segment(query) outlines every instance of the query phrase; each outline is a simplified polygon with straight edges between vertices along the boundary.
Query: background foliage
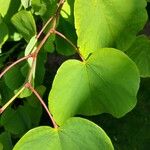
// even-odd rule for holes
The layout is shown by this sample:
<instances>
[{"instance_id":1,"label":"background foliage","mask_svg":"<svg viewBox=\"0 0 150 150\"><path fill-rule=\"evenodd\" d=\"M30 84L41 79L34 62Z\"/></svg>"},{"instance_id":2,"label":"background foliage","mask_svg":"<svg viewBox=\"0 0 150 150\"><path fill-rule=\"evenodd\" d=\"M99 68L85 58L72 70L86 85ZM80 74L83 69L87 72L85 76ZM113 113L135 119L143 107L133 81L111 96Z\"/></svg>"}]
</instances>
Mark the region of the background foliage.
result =
<instances>
[{"instance_id":1,"label":"background foliage","mask_svg":"<svg viewBox=\"0 0 150 150\"><path fill-rule=\"evenodd\" d=\"M114 115L104 114L99 115L100 112L92 112L77 110L70 113L69 117L74 115L86 118L94 122L102 128L103 128L110 138L116 150L147 150L150 146L150 101L150 90L149 86L150 82L150 38L150 24L148 14L150 17L150 5L147 1L147 7L145 0L139 0L138 4L136 0L126 0L121 1L117 0L113 0L110 2L97 2L92 8L90 3L95 1L79 0L67 0L62 9L58 24L56 29L62 33L76 45L80 45L80 52L86 60L90 56L89 64L96 59L96 56L90 57L91 53L96 51L104 47L113 47L121 50L129 56L136 64L140 72L141 79L140 88L138 94L138 99L136 107L134 99L130 107L130 111L135 106L132 111L125 115L126 109L130 106L120 106L120 110L117 114L113 114L115 111L108 108L104 111ZM34 41L34 37L40 30L45 23L54 13L57 7L57 0L0 0L0 28L0 70L2 70L11 63L29 53ZM52 102L51 99L61 97L63 92L69 91L63 88L64 84L59 85L59 92L57 95L58 88L55 84L59 83L59 79L65 79L60 70L60 65L63 72L71 74L71 69L77 72L81 66L75 64L76 68L71 68L76 61L72 60L68 65L66 61L61 67L62 63L68 59L76 59L80 60L73 47L63 39L55 35L51 35L40 52L37 61L37 66L34 77L34 86L48 105L49 98L49 107L52 111L57 122L61 124L68 116L63 114L59 117L59 111L65 107L65 103L59 105ZM28 131L33 128L44 125L51 125L47 116L36 97L29 91L25 90L17 99L0 117L0 149L7 150L11 150L19 139ZM12 68L0 81L0 105L3 106L20 88L25 81L31 64L30 62L23 62ZM130 81L138 80L136 72L132 70L129 74L135 75ZM75 118L61 128L66 128L70 122L76 123ZM91 73L91 79L94 79L93 84L98 78ZM91 114L97 115L88 117L82 116L84 114ZM79 126L87 121L80 119ZM49 94L54 79L54 85L49 96ZM77 76L75 76L71 82L76 81ZM81 86L79 80L75 86ZM118 61L122 52L120 51L118 55ZM61 100L69 98L63 96ZM112 116L123 117L117 119ZM43 36L47 33L47 29L42 35ZM24 49L30 41L28 48ZM92 13L87 15L87 10ZM103 18L96 24L100 17ZM59 74L55 74L59 68ZM36 130L43 130L41 127ZM51 132L50 127L47 132ZM56 141L55 145L60 145ZM74 74L80 77L80 74ZM116 82L119 82L116 77ZM135 89L138 87L135 84ZM49 28L52 27L50 23ZM71 94L73 98L74 93ZM84 128L90 128L90 126L86 127ZM37 42L40 43L41 39ZM101 61L97 64L100 65ZM136 89L134 95L136 94Z\"/></svg>"}]
</instances>

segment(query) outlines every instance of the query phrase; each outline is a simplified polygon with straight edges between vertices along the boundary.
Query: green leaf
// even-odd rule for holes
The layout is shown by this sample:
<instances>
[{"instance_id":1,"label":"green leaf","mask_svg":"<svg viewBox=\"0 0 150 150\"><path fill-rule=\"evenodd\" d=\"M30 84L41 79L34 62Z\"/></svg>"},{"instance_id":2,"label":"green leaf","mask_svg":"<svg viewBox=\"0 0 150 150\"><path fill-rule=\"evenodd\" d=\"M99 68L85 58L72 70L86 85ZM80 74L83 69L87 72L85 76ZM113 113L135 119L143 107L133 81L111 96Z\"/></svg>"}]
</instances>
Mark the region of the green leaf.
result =
<instances>
[{"instance_id":1,"label":"green leaf","mask_svg":"<svg viewBox=\"0 0 150 150\"><path fill-rule=\"evenodd\" d=\"M132 110L136 103L136 96L139 86L140 79L138 70L134 62L130 59L122 52L118 50L110 48L104 48L94 52L86 62L81 62L77 60L70 60L65 62L59 69L55 77L49 96L49 108L56 121L59 125L63 123L68 118L77 114L91 115L95 115L103 113L109 113L116 117L121 117L131 110Z\"/></svg>"},{"instance_id":2,"label":"green leaf","mask_svg":"<svg viewBox=\"0 0 150 150\"><path fill-rule=\"evenodd\" d=\"M99 125L102 125L105 130L109 135L109 136L112 140L114 147L115 150L148 150L150 146L150 141L149 143L150 137L149 127L150 123L150 99L150 87L150 78L145 78L147 79L142 79L142 81L140 85L140 89L138 93L138 102L134 110L122 118L118 119L116 119L111 116L109 116L105 114L97 116L91 117L89 118L91 119Z\"/></svg>"},{"instance_id":3,"label":"green leaf","mask_svg":"<svg viewBox=\"0 0 150 150\"><path fill-rule=\"evenodd\" d=\"M0 145L0 150L3 150L3 146L1 142Z\"/></svg>"},{"instance_id":4,"label":"green leaf","mask_svg":"<svg viewBox=\"0 0 150 150\"><path fill-rule=\"evenodd\" d=\"M49 36L49 37L45 43L44 46L44 50L49 53L50 53L54 52L55 48L54 42L55 40L55 35L53 35Z\"/></svg>"},{"instance_id":5,"label":"green leaf","mask_svg":"<svg viewBox=\"0 0 150 150\"><path fill-rule=\"evenodd\" d=\"M87 120L79 118L71 118L61 127L57 129L54 129L50 127L44 126L46 127L39 127L31 130L21 138L21 139L16 145L13 150L25 150L29 149L36 150L40 150L42 146L43 150L71 150L82 150L80 149L87 150L113 150L113 147L111 142L109 138L103 130L99 127L93 123Z\"/></svg>"},{"instance_id":6,"label":"green leaf","mask_svg":"<svg viewBox=\"0 0 150 150\"><path fill-rule=\"evenodd\" d=\"M43 80L45 71L45 67L43 62L46 58L46 54L44 52L40 53L40 54L36 62L34 63L37 63L37 67L35 71L35 67L33 73L33 84L34 86L36 82L37 83L39 83L35 85L40 85L41 85ZM29 42L25 50L25 56L26 56L32 53L36 50L36 46L37 40L36 35L32 37ZM32 59L28 59L28 65L26 62L24 65L21 69L21 72L24 77L26 77L30 68L32 65ZM26 89L19 95L19 98L22 98L30 96L32 92L30 91L32 90ZM18 92L18 89L15 91ZM35 80L35 75L36 77L36 78ZM38 74L36 75L34 74Z\"/></svg>"},{"instance_id":7,"label":"green leaf","mask_svg":"<svg viewBox=\"0 0 150 150\"><path fill-rule=\"evenodd\" d=\"M37 39L35 34L30 40L25 50L25 56L26 56L34 52L35 52L35 51L37 47L36 48ZM33 59L31 58L30 58L27 60L29 64L30 69L31 68L33 64L31 63L33 63ZM35 78L35 66L34 64L32 79L33 77L33 82ZM24 69L27 69L28 67L29 66L24 66ZM37 63L35 59L35 65Z\"/></svg>"},{"instance_id":8,"label":"green leaf","mask_svg":"<svg viewBox=\"0 0 150 150\"><path fill-rule=\"evenodd\" d=\"M1 146L0 146L0 150L6 150L12 150L12 144L11 137L10 133L6 132L4 132L0 134L0 144L2 144L2 147L4 148L1 149Z\"/></svg>"},{"instance_id":9,"label":"green leaf","mask_svg":"<svg viewBox=\"0 0 150 150\"><path fill-rule=\"evenodd\" d=\"M0 103L1 107L2 106L7 102L8 102L9 99L13 97L11 96L14 96L13 91L12 93L12 89L11 91L9 87L8 89L8 87L5 83L3 78L0 82L0 97L1 95ZM7 94L6 95L6 93L7 93Z\"/></svg>"},{"instance_id":10,"label":"green leaf","mask_svg":"<svg viewBox=\"0 0 150 150\"><path fill-rule=\"evenodd\" d=\"M25 52L25 56L26 56L32 53L36 50L36 47L37 39L35 34L30 40L27 46L26 47ZM31 68L32 65L32 59L28 59L28 62Z\"/></svg>"},{"instance_id":11,"label":"green leaf","mask_svg":"<svg viewBox=\"0 0 150 150\"><path fill-rule=\"evenodd\" d=\"M41 118L42 113L42 109L41 104L38 100L39 99L35 98L32 100L31 98L27 98L31 100L30 102L29 100L25 102L24 107L21 108L27 113L30 118L31 122L31 126L34 127L38 126ZM33 98L35 96L32 95L31 97ZM26 131L27 133L27 130Z\"/></svg>"},{"instance_id":12,"label":"green leaf","mask_svg":"<svg viewBox=\"0 0 150 150\"><path fill-rule=\"evenodd\" d=\"M31 127L31 120L29 116L25 110L24 111L23 106L21 106L16 110L11 109L13 108L7 108L7 110L2 114L1 119L1 123L4 127L4 129L10 133L15 135L19 135L19 136L23 134L28 131Z\"/></svg>"},{"instance_id":13,"label":"green leaf","mask_svg":"<svg viewBox=\"0 0 150 150\"><path fill-rule=\"evenodd\" d=\"M21 73L20 70L20 66L18 65L16 66L15 66L8 71L4 76L4 80L6 84L12 91L18 89L16 88L20 88L21 84L22 86L23 84L25 80L25 79Z\"/></svg>"},{"instance_id":14,"label":"green leaf","mask_svg":"<svg viewBox=\"0 0 150 150\"><path fill-rule=\"evenodd\" d=\"M76 0L66 0L66 1L63 6L61 12L61 16L67 21L73 25L74 23L74 1Z\"/></svg>"},{"instance_id":15,"label":"green leaf","mask_svg":"<svg viewBox=\"0 0 150 150\"><path fill-rule=\"evenodd\" d=\"M32 7L36 15L40 15L44 20L48 20L50 17L51 16L53 15L57 7L57 1L55 0L33 0L31 1Z\"/></svg>"},{"instance_id":16,"label":"green leaf","mask_svg":"<svg viewBox=\"0 0 150 150\"><path fill-rule=\"evenodd\" d=\"M39 125L40 120L42 113L42 108L41 104L37 98L33 93L30 97L26 98L26 101L23 102L21 99L17 99L16 101L20 101L23 105L21 105L15 110L11 108L7 108L7 110L2 114L1 119L1 125L3 125L5 130L17 136L21 136L30 129L34 127ZM43 95L45 91L45 87L44 86L40 86L37 88L36 89L40 95ZM15 104L14 105L14 107L17 107Z\"/></svg>"},{"instance_id":17,"label":"green leaf","mask_svg":"<svg viewBox=\"0 0 150 150\"><path fill-rule=\"evenodd\" d=\"M34 48L35 50L34 46L35 48L37 41L36 35L34 35L30 40L27 46L26 47L25 52L25 56L26 56L32 52L33 52Z\"/></svg>"},{"instance_id":18,"label":"green leaf","mask_svg":"<svg viewBox=\"0 0 150 150\"><path fill-rule=\"evenodd\" d=\"M1 13L3 17L7 14L8 11L10 6L11 0L1 0L0 2L0 6L4 6L2 7L0 7L0 13Z\"/></svg>"},{"instance_id":19,"label":"green leaf","mask_svg":"<svg viewBox=\"0 0 150 150\"><path fill-rule=\"evenodd\" d=\"M20 95L19 94L18 98L25 98L29 97L32 93L31 90L26 88L27 89L24 89ZM22 87L21 87L13 92L16 94Z\"/></svg>"},{"instance_id":20,"label":"green leaf","mask_svg":"<svg viewBox=\"0 0 150 150\"><path fill-rule=\"evenodd\" d=\"M143 35L137 37L129 48L129 49L126 50L127 55L135 62L139 69L141 77L150 77L150 39L147 37Z\"/></svg>"},{"instance_id":21,"label":"green leaf","mask_svg":"<svg viewBox=\"0 0 150 150\"><path fill-rule=\"evenodd\" d=\"M45 51L41 51L39 54L38 58L37 59L37 65L35 74L35 78L34 83L35 81L35 86L40 85L42 84L44 79L45 73L45 61L47 58L47 53Z\"/></svg>"},{"instance_id":22,"label":"green leaf","mask_svg":"<svg viewBox=\"0 0 150 150\"><path fill-rule=\"evenodd\" d=\"M0 8L0 12L3 18L4 18L4 22L5 22L8 28L10 37L13 39L17 39L20 37L16 37L17 33L16 35L15 29L12 25L10 21L12 16L16 13L17 13L20 6L20 0L14 0L16 1L12 0L0 0L0 6L3 6L1 7Z\"/></svg>"},{"instance_id":23,"label":"green leaf","mask_svg":"<svg viewBox=\"0 0 150 150\"><path fill-rule=\"evenodd\" d=\"M74 25L74 0L67 0L64 4L61 11L61 15L59 20L59 24L57 28L57 30L67 37L74 45L77 45L77 38L76 31ZM56 43L56 51L61 54L64 55L69 56L67 55L72 55L76 52L74 48L65 40L59 36L56 36L55 45Z\"/></svg>"},{"instance_id":24,"label":"green leaf","mask_svg":"<svg viewBox=\"0 0 150 150\"><path fill-rule=\"evenodd\" d=\"M1 18L1 13L0 16L0 33L1 31L0 38L0 50L2 46L4 44L8 38L8 30L7 26L3 21L2 16Z\"/></svg>"},{"instance_id":25,"label":"green leaf","mask_svg":"<svg viewBox=\"0 0 150 150\"><path fill-rule=\"evenodd\" d=\"M31 7L31 0L21 0L21 2L25 9L29 7L30 5Z\"/></svg>"},{"instance_id":26,"label":"green leaf","mask_svg":"<svg viewBox=\"0 0 150 150\"><path fill-rule=\"evenodd\" d=\"M28 62L25 63L24 65L21 67L20 71L21 71L21 73L24 77L27 78L30 67L29 64L31 62L31 59L28 59ZM18 96L19 98L24 98L30 96L32 94L32 91L30 89L26 88L22 91L22 93ZM22 88L22 86L19 89L15 90L15 93L17 93ZM33 84L35 84L33 83ZM29 62L29 63L28 62Z\"/></svg>"},{"instance_id":27,"label":"green leaf","mask_svg":"<svg viewBox=\"0 0 150 150\"><path fill-rule=\"evenodd\" d=\"M21 11L20 11L13 16L11 20L14 26L15 26L19 33L21 33L24 38L28 41L35 35L36 35L36 25L33 17L30 11L23 10Z\"/></svg>"},{"instance_id":28,"label":"green leaf","mask_svg":"<svg viewBox=\"0 0 150 150\"><path fill-rule=\"evenodd\" d=\"M86 59L90 53L104 47L117 47L117 48L122 50L127 48L130 44L137 33L142 29L146 22L147 18L147 13L145 8L146 6L146 1L144 0L139 0L137 4L137 0L111 0L107 1L93 0L75 0L75 26L77 30L78 40L78 45L80 48L81 53Z\"/></svg>"},{"instance_id":29,"label":"green leaf","mask_svg":"<svg viewBox=\"0 0 150 150\"><path fill-rule=\"evenodd\" d=\"M33 93L31 96L27 98L27 101L25 101L24 106L25 113L26 111L29 116L31 120L32 125L33 127L38 126L41 118L42 112L42 108L41 104L38 99ZM44 86L38 86L40 87L36 88L37 91L42 97L46 89Z\"/></svg>"},{"instance_id":30,"label":"green leaf","mask_svg":"<svg viewBox=\"0 0 150 150\"><path fill-rule=\"evenodd\" d=\"M77 38L75 30L73 25L71 24L67 21L61 17L60 16L59 24L57 30L67 37L70 41L76 45L77 41ZM56 47L56 51L61 54L66 55L73 55L75 53L75 49L65 40L62 37L56 36L56 41L55 39Z\"/></svg>"},{"instance_id":31,"label":"green leaf","mask_svg":"<svg viewBox=\"0 0 150 150\"><path fill-rule=\"evenodd\" d=\"M1 63L0 70L2 66L3 68L4 66L7 58L8 59L13 52L14 54L14 52L18 47L20 44L19 42L18 44L16 44L10 49L5 52L1 53L0 56L0 65Z\"/></svg>"}]
</instances>

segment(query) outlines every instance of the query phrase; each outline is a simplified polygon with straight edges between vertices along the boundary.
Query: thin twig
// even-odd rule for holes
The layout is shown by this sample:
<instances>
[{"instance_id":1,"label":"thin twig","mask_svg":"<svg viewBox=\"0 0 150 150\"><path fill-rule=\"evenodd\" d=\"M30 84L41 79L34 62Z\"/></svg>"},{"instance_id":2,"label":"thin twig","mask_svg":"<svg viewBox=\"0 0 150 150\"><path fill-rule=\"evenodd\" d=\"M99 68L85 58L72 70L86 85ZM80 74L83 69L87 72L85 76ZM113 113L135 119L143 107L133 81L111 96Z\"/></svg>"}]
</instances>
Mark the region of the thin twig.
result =
<instances>
[{"instance_id":1,"label":"thin twig","mask_svg":"<svg viewBox=\"0 0 150 150\"><path fill-rule=\"evenodd\" d=\"M49 29L48 33L47 33L39 45L35 51L37 54L38 54L41 48L44 44L50 35L52 34L56 27L57 23L56 24L59 15L62 7L65 1L66 0L60 0L58 6L58 7L55 14L52 18L53 19L50 18L48 22L54 21L53 22L53 24L51 29Z\"/></svg>"},{"instance_id":2,"label":"thin twig","mask_svg":"<svg viewBox=\"0 0 150 150\"><path fill-rule=\"evenodd\" d=\"M56 31L52 31L57 35L58 35L62 38L66 40L75 50L79 55L84 62L85 60L81 54L79 50L72 42L73 41L71 41L64 35L58 31L54 30Z\"/></svg>"},{"instance_id":3,"label":"thin twig","mask_svg":"<svg viewBox=\"0 0 150 150\"><path fill-rule=\"evenodd\" d=\"M54 16L50 17L50 18L40 32L37 36L38 39L42 33L49 23L53 21L52 28L50 29L49 30L43 39L38 46L34 52L32 63L31 68L29 72L28 78L28 82L31 83L32 77L32 73L33 75L34 70L36 67L36 62L35 62L37 58L37 56L42 47L45 43L51 34L53 34L55 30L57 23L56 25L58 17L60 13L60 11L65 1L66 0L60 0L58 4L58 7Z\"/></svg>"},{"instance_id":4,"label":"thin twig","mask_svg":"<svg viewBox=\"0 0 150 150\"><path fill-rule=\"evenodd\" d=\"M35 51L37 54L38 54L40 50L45 43L49 36L52 34L51 29L49 31L43 39Z\"/></svg>"},{"instance_id":5,"label":"thin twig","mask_svg":"<svg viewBox=\"0 0 150 150\"><path fill-rule=\"evenodd\" d=\"M39 38L45 29L48 25L53 19L53 17L50 17L49 19L43 27L39 33L36 38L39 39Z\"/></svg>"},{"instance_id":6,"label":"thin twig","mask_svg":"<svg viewBox=\"0 0 150 150\"><path fill-rule=\"evenodd\" d=\"M34 71L35 68L36 70L36 64L37 56L40 50L44 44L47 40L50 35L52 34L51 29L49 31L43 39L36 49L34 53L31 54L33 54L33 58L32 63L30 70L28 74L29 74L28 77L28 82L30 82L31 84L32 76L32 75Z\"/></svg>"},{"instance_id":7,"label":"thin twig","mask_svg":"<svg viewBox=\"0 0 150 150\"><path fill-rule=\"evenodd\" d=\"M45 36L35 51L32 53L19 59L6 68L1 74L0 72L0 78L2 78L2 76L14 66L23 61L26 60L31 57L33 58L31 68L29 72L28 81L18 92L0 109L0 113L1 113L14 101L25 88L29 88L37 97L40 101L43 106L47 112L50 118L51 119L54 126L54 128L58 128L58 127L53 118L46 105L38 93L32 86L30 82L31 82L32 78L33 71L36 67L36 63L35 62L37 58L37 56L40 50L50 35L54 33L57 23L58 18L60 14L61 9L65 1L66 0L60 0L58 4L58 7L54 16L49 19L40 32L37 36L37 40L39 38L44 30L51 21L53 21L53 24L51 30L50 28L48 32Z\"/></svg>"},{"instance_id":8,"label":"thin twig","mask_svg":"<svg viewBox=\"0 0 150 150\"><path fill-rule=\"evenodd\" d=\"M36 68L36 63L37 57L33 57L32 63L31 66L32 66L29 72L28 78L28 82L31 83L33 76L33 74Z\"/></svg>"},{"instance_id":9,"label":"thin twig","mask_svg":"<svg viewBox=\"0 0 150 150\"><path fill-rule=\"evenodd\" d=\"M54 32L55 34L60 36L62 38L66 40L78 53L78 49L67 37L58 31L55 30Z\"/></svg>"},{"instance_id":10,"label":"thin twig","mask_svg":"<svg viewBox=\"0 0 150 150\"><path fill-rule=\"evenodd\" d=\"M59 7L64 4L65 0L60 0L58 4L58 8Z\"/></svg>"},{"instance_id":11,"label":"thin twig","mask_svg":"<svg viewBox=\"0 0 150 150\"><path fill-rule=\"evenodd\" d=\"M51 24L51 22L54 18L54 16L50 17L49 19L45 24L39 33L36 38L39 39L39 38L48 25L50 22ZM63 2L64 4L65 0L60 0L58 4L58 9L62 4L63 6Z\"/></svg>"},{"instance_id":12,"label":"thin twig","mask_svg":"<svg viewBox=\"0 0 150 150\"><path fill-rule=\"evenodd\" d=\"M33 56L32 55L32 54L25 56L19 59L13 63L5 69L3 69L5 70L0 73L0 77L1 79L3 75L7 72L14 66L23 61Z\"/></svg>"},{"instance_id":13,"label":"thin twig","mask_svg":"<svg viewBox=\"0 0 150 150\"><path fill-rule=\"evenodd\" d=\"M30 89L36 96L39 100L40 102L43 106L50 118L53 124L54 128L58 128L58 126L52 116L46 105L41 97L38 92L34 89L30 83L26 83L25 87Z\"/></svg>"},{"instance_id":14,"label":"thin twig","mask_svg":"<svg viewBox=\"0 0 150 150\"><path fill-rule=\"evenodd\" d=\"M1 109L0 107L0 114L3 113L4 110L17 98L22 92L25 88L24 86L10 99Z\"/></svg>"},{"instance_id":15,"label":"thin twig","mask_svg":"<svg viewBox=\"0 0 150 150\"><path fill-rule=\"evenodd\" d=\"M53 34L55 30L57 24L56 23L61 9L65 1L64 0L60 0L60 3L59 1L58 7L56 11L55 16L51 17L47 23L46 24L44 28L44 29L41 30L41 32L43 32L47 25L52 21L53 21L53 24L51 29L49 29L48 33L47 33L41 42L38 46L34 53L37 54L35 56L36 58L38 54L42 47L45 43L51 34ZM34 67L35 68L36 68L36 64L33 62L37 59L33 59L32 65L30 70L29 73L28 81L30 82L31 80L32 75ZM38 38L41 34L41 33L38 35Z\"/></svg>"}]
</instances>

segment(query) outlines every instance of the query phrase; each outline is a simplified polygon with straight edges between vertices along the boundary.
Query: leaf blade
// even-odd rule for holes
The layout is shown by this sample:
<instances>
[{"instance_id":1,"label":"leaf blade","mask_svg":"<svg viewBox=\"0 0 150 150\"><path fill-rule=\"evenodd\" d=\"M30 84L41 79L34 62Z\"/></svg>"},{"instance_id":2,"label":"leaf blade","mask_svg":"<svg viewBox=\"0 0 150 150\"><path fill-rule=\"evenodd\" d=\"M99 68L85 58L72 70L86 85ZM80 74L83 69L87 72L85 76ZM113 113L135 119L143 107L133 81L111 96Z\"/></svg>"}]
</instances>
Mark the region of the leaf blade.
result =
<instances>
[{"instance_id":1,"label":"leaf blade","mask_svg":"<svg viewBox=\"0 0 150 150\"><path fill-rule=\"evenodd\" d=\"M49 107L57 123L61 125L69 118L77 114L90 115L95 115L100 114L106 112L111 114L116 117L121 117L131 110L132 110L136 103L136 96L139 86L140 79L138 70L134 62L130 59L121 51L109 48L105 48L93 53L90 58L86 62L82 62L75 60L71 60L67 61L62 65L58 71L54 80L52 88L49 95Z\"/></svg>"},{"instance_id":2,"label":"leaf blade","mask_svg":"<svg viewBox=\"0 0 150 150\"><path fill-rule=\"evenodd\" d=\"M71 150L69 149L75 150L84 149L89 150L93 149L97 150L101 149L106 150L113 150L113 148L112 144L110 140L104 131L99 127L93 123L84 119L78 118L71 118L63 126L57 129L53 129L49 127L39 127L29 131L18 143L14 148L13 150L24 150L32 147L33 150L39 150L41 145L44 150L54 149L57 150Z\"/></svg>"},{"instance_id":3,"label":"leaf blade","mask_svg":"<svg viewBox=\"0 0 150 150\"><path fill-rule=\"evenodd\" d=\"M145 23L146 23L147 17L146 8L145 10L146 4L145 0L140 0L138 4L135 0L122 0L124 1L116 0L103 1L93 0L88 0L90 1L82 0L76 0L75 3L75 26L77 31L78 39L78 45L80 48L81 53L86 59L90 53L104 47L117 47L117 48L122 50L129 46L131 41L133 37L135 37L138 32L143 28Z\"/></svg>"},{"instance_id":4,"label":"leaf blade","mask_svg":"<svg viewBox=\"0 0 150 150\"><path fill-rule=\"evenodd\" d=\"M36 25L33 17L30 11L29 11L24 10L20 11L14 15L11 19L12 24L15 26L19 33L20 32L24 38L28 41L35 35L36 35Z\"/></svg>"}]
</instances>

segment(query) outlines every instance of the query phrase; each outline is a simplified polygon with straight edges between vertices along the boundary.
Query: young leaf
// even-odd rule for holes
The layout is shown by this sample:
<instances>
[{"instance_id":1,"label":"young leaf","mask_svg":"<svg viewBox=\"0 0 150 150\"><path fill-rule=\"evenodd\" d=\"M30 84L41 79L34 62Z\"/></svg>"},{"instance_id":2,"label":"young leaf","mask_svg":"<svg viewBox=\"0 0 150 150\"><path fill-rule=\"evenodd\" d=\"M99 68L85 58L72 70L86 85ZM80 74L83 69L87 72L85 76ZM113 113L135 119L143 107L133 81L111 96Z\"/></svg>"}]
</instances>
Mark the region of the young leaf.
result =
<instances>
[{"instance_id":1,"label":"young leaf","mask_svg":"<svg viewBox=\"0 0 150 150\"><path fill-rule=\"evenodd\" d=\"M2 7L0 7L0 12L3 17L6 15L8 11L10 6L11 0L1 0L0 2L0 6L4 6Z\"/></svg>"},{"instance_id":2,"label":"young leaf","mask_svg":"<svg viewBox=\"0 0 150 150\"><path fill-rule=\"evenodd\" d=\"M11 137L10 133L6 132L4 132L0 134L0 144L1 144L3 148L1 149L1 148L0 146L0 150L7 150L12 150L12 144Z\"/></svg>"},{"instance_id":3,"label":"young leaf","mask_svg":"<svg viewBox=\"0 0 150 150\"><path fill-rule=\"evenodd\" d=\"M25 52L25 56L29 55L30 54L36 50L36 47L37 39L35 34L30 40L27 46L26 47ZM28 59L29 66L33 65L32 64L32 59Z\"/></svg>"},{"instance_id":4,"label":"young leaf","mask_svg":"<svg viewBox=\"0 0 150 150\"><path fill-rule=\"evenodd\" d=\"M140 79L138 70L134 62L130 59L122 52L118 50L110 48L104 48L94 52L86 62L81 62L77 60L70 60L65 62L59 69L55 77L49 96L49 108L56 121L59 125L63 124L66 119L77 114L91 115L95 115L103 113L109 113L116 117L121 117L131 110L132 110L136 103L136 95L139 87L139 83Z\"/></svg>"},{"instance_id":5,"label":"young leaf","mask_svg":"<svg viewBox=\"0 0 150 150\"><path fill-rule=\"evenodd\" d=\"M20 39L18 35L15 30L15 29L12 25L11 21L10 21L13 15L18 12L18 10L20 6L20 0L14 0L16 1L12 0L0 0L0 7L1 5L0 9L0 13L2 16L4 20L5 24L6 24L9 31L10 38L17 40ZM3 31L2 29L1 31Z\"/></svg>"},{"instance_id":6,"label":"young leaf","mask_svg":"<svg viewBox=\"0 0 150 150\"><path fill-rule=\"evenodd\" d=\"M93 123L87 120L79 118L71 118L61 127L57 129L54 129L50 127L44 126L46 127L39 127L31 130L21 138L19 142L16 145L13 150L25 150L29 149L36 150L40 150L42 146L42 149L45 150L93 150L113 150L113 147L111 142L109 138L103 130L99 127Z\"/></svg>"},{"instance_id":7,"label":"young leaf","mask_svg":"<svg viewBox=\"0 0 150 150\"><path fill-rule=\"evenodd\" d=\"M51 16L53 15L57 7L57 1L55 0L33 0L31 1L32 7L36 15L40 15L44 20L48 20L50 17Z\"/></svg>"},{"instance_id":8,"label":"young leaf","mask_svg":"<svg viewBox=\"0 0 150 150\"><path fill-rule=\"evenodd\" d=\"M27 46L26 47L25 52L25 56L26 56L32 52L34 52L31 50L34 50L35 45L36 47L37 39L35 34L30 40Z\"/></svg>"},{"instance_id":9,"label":"young leaf","mask_svg":"<svg viewBox=\"0 0 150 150\"><path fill-rule=\"evenodd\" d=\"M61 15L59 20L59 24L57 30L67 37L74 45L77 45L77 38L76 31L74 25L74 0L67 0L64 4L61 11ZM74 48L65 40L59 36L56 36L56 41L55 39L56 47L56 51L59 53L67 56L68 55L72 55L76 52ZM67 29L66 27L67 25Z\"/></svg>"},{"instance_id":10,"label":"young leaf","mask_svg":"<svg viewBox=\"0 0 150 150\"><path fill-rule=\"evenodd\" d=\"M129 48L129 49L126 50L127 55L135 62L139 69L141 77L150 77L150 39L147 37L143 35L142 36L138 36Z\"/></svg>"},{"instance_id":11,"label":"young leaf","mask_svg":"<svg viewBox=\"0 0 150 150\"><path fill-rule=\"evenodd\" d=\"M0 33L1 31L0 38L0 50L2 46L4 44L8 38L8 30L7 26L3 21L2 16L1 18L1 13L0 16Z\"/></svg>"},{"instance_id":12,"label":"young leaf","mask_svg":"<svg viewBox=\"0 0 150 150\"><path fill-rule=\"evenodd\" d=\"M35 52L35 51L37 47L36 48L37 39L35 34L30 40L25 50L25 56L26 56L34 52ZM30 67L32 67L33 59L34 58L30 58L27 60L29 64L29 68ZM36 65L34 65L32 77L34 83L35 75L35 71L36 73L35 67ZM24 90L28 92L26 93L28 93L32 92L28 89L26 89ZM24 69L27 69L28 67L28 66L24 66L23 70ZM37 60L35 60L35 64L37 63Z\"/></svg>"},{"instance_id":13,"label":"young leaf","mask_svg":"<svg viewBox=\"0 0 150 150\"><path fill-rule=\"evenodd\" d=\"M61 16L67 21L73 25L74 23L74 1L76 0L67 0L64 4L61 11Z\"/></svg>"},{"instance_id":14,"label":"young leaf","mask_svg":"<svg viewBox=\"0 0 150 150\"><path fill-rule=\"evenodd\" d=\"M25 9L29 7L30 5L31 7L31 0L21 0L21 2Z\"/></svg>"},{"instance_id":15,"label":"young leaf","mask_svg":"<svg viewBox=\"0 0 150 150\"><path fill-rule=\"evenodd\" d=\"M75 0L75 26L77 30L78 40L78 45L80 48L82 54L86 59L90 53L104 47L116 47L119 49L123 49L127 47L131 44L130 43L133 37L142 29L145 24L147 19L147 15L145 7L146 7L146 1L144 0L138 0L138 4L136 0L111 0L107 1L93 0Z\"/></svg>"},{"instance_id":16,"label":"young leaf","mask_svg":"<svg viewBox=\"0 0 150 150\"><path fill-rule=\"evenodd\" d=\"M35 35L36 35L36 25L33 17L30 11L29 11L24 10L20 11L13 16L11 20L13 24L16 28L18 31L19 32L21 33L24 38L28 41Z\"/></svg>"}]
</instances>

